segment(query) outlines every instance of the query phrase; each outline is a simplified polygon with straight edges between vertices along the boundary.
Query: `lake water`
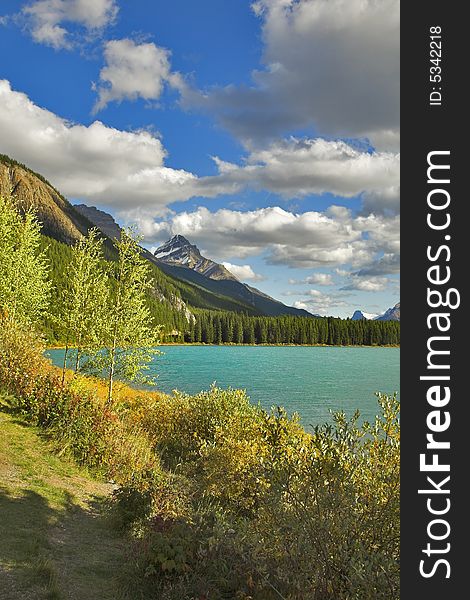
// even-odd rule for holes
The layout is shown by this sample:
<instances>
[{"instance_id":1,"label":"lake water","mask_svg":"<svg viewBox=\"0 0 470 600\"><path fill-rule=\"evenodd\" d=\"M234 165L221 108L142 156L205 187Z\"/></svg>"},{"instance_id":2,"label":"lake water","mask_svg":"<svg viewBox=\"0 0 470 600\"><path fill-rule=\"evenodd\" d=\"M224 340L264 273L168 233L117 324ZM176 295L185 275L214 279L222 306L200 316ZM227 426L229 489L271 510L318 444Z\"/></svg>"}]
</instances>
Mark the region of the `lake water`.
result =
<instances>
[{"instance_id":1,"label":"lake water","mask_svg":"<svg viewBox=\"0 0 470 600\"><path fill-rule=\"evenodd\" d=\"M177 389L193 394L207 388L215 381L219 387L244 388L254 403L259 403L265 408L282 405L291 413L295 411L299 413L305 426L321 423L331 419L329 411L344 410L349 416L358 408L363 419L373 419L377 411L377 400L373 392L379 391L390 394L399 390L399 348L341 347L294 347L242 346L161 346L164 354L156 357L151 367L151 375L158 375L157 389L167 393ZM48 354L56 365L62 365L63 350L49 350Z\"/></svg>"}]
</instances>

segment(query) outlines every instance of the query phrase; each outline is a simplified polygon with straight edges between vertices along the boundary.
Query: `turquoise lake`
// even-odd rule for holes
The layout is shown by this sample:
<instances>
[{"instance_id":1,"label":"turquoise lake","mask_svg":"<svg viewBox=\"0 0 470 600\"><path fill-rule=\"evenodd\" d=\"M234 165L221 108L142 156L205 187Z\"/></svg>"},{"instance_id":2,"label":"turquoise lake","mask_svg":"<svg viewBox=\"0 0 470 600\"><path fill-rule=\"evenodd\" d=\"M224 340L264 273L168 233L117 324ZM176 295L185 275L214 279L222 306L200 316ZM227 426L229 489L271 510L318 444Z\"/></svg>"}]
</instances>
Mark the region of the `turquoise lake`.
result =
<instances>
[{"instance_id":1,"label":"turquoise lake","mask_svg":"<svg viewBox=\"0 0 470 600\"><path fill-rule=\"evenodd\" d=\"M358 408L363 419L372 420L377 412L377 400L374 394L377 390L389 394L399 390L399 348L343 347L297 347L231 346L162 346L163 355L157 356L151 366L151 375L158 375L157 389L170 394L174 388L192 394L208 388L215 381L219 387L233 387L245 389L253 402L259 403L265 408L280 405L285 407L289 413L296 411L301 415L304 426L314 425L330 420L330 411L344 410L349 416ZM62 365L63 350L51 350L47 352L55 364Z\"/></svg>"}]
</instances>

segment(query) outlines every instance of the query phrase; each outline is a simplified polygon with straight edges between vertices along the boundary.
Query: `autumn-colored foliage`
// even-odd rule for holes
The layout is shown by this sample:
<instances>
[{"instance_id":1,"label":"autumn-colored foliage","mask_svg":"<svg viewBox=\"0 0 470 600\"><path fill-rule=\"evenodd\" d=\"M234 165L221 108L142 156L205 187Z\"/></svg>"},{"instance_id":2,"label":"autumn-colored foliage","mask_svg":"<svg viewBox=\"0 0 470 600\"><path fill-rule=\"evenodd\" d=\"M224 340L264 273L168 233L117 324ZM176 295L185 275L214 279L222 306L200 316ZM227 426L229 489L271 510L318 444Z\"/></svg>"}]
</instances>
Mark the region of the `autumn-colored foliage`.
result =
<instances>
[{"instance_id":1,"label":"autumn-colored foliage","mask_svg":"<svg viewBox=\"0 0 470 600\"><path fill-rule=\"evenodd\" d=\"M97 379L83 376L67 377L62 387L60 373L43 358L41 344L32 330L3 321L0 333L0 385L16 395L16 409L47 432L60 452L67 452L79 462L92 467L117 482L114 506L120 524L133 534L135 567L143 579L162 599L207 598L358 600L398 599L399 507L399 429L397 400L380 396L381 414L376 423L359 427L356 420L337 415L334 422L307 433L295 418L289 418L281 408L269 413L251 404L243 391L214 388L193 396L178 393L171 397L121 386L112 405L106 404L106 387Z\"/></svg>"}]
</instances>

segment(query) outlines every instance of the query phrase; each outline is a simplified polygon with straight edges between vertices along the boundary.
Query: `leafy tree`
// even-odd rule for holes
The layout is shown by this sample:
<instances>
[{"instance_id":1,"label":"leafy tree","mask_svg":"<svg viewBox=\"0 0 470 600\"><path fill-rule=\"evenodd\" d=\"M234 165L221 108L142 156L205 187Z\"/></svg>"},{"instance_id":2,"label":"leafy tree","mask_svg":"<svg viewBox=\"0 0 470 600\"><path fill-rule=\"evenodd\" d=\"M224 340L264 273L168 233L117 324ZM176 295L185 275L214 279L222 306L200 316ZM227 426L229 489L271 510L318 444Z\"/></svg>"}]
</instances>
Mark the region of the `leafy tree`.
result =
<instances>
[{"instance_id":1,"label":"leafy tree","mask_svg":"<svg viewBox=\"0 0 470 600\"><path fill-rule=\"evenodd\" d=\"M110 264L112 276L116 283L114 291L110 289L106 324L104 324L102 336L104 349L99 363L107 373L108 383L108 402L112 401L113 383L116 377L131 381L149 381L145 376L148 364L157 351L155 347L159 342L159 334L160 328L153 325L150 310L147 303L147 291L153 286L149 274L149 264L141 255L141 250L138 244L139 240L132 230L122 230L121 239L114 242L119 257L116 262Z\"/></svg>"},{"instance_id":2,"label":"leafy tree","mask_svg":"<svg viewBox=\"0 0 470 600\"><path fill-rule=\"evenodd\" d=\"M50 296L51 284L48 280L48 273L49 267L44 253L39 250L41 225L38 221L34 209L28 208L23 211L16 207L12 197L0 197L0 309L4 316L10 320L25 323L36 324L46 311Z\"/></svg>"},{"instance_id":3,"label":"leafy tree","mask_svg":"<svg viewBox=\"0 0 470 600\"><path fill-rule=\"evenodd\" d=\"M183 334L193 320L188 318L187 314L182 308L181 298L178 291L172 284L169 278L155 265L149 263L150 269L150 275L153 281L153 286L147 292L147 302L154 322L163 325L160 333L161 341L175 341L172 332L177 331ZM55 315L63 315L63 298L69 285L69 267L73 257L73 247L67 245L52 238L42 235L41 246L50 265L49 278L52 282L54 289L50 304L50 312ZM41 324L50 343L57 343L66 344L64 323L56 318L46 315ZM105 264L117 261L117 252L112 245L110 251L105 241L102 246L105 260L102 265L106 271ZM109 272L109 285L116 286Z\"/></svg>"},{"instance_id":4,"label":"leafy tree","mask_svg":"<svg viewBox=\"0 0 470 600\"><path fill-rule=\"evenodd\" d=\"M101 344L101 336L107 316L108 277L103 265L103 254L102 249L103 241L99 236L99 231L95 228L89 231L88 236L76 243L72 250L72 259L67 266L67 283L62 295L63 299L59 320L64 330L65 346L63 369L63 382L70 346L74 347L74 371L79 372L82 356L86 354L88 362L99 351Z\"/></svg>"}]
</instances>

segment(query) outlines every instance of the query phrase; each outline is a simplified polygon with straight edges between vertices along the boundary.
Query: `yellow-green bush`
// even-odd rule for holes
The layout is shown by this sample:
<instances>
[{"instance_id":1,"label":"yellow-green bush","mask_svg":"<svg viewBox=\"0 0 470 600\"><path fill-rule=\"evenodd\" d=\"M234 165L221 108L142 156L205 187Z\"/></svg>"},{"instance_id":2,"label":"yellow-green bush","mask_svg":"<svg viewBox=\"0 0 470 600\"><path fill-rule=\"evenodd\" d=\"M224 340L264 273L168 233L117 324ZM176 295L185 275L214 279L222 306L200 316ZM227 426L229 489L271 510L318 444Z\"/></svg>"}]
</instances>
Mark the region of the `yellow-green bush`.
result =
<instances>
[{"instance_id":1,"label":"yellow-green bush","mask_svg":"<svg viewBox=\"0 0 470 600\"><path fill-rule=\"evenodd\" d=\"M155 596L165 600L181 600L193 598L270 600L278 597L293 600L394 600L399 598L399 430L397 399L379 396L381 415L374 424L359 426L357 416L349 421L339 413L332 424L317 428L311 435L305 431L296 418L289 418L281 408L269 414L250 403L243 391L214 388L193 396L178 393L171 397L133 391L113 405L107 405L96 391L96 382L79 377L62 383L58 371L47 363L34 333L12 325L0 328L0 384L16 395L18 408L32 421L46 428L58 447L85 464L100 469L119 484L114 496L121 524L133 531L136 568Z\"/></svg>"}]
</instances>

